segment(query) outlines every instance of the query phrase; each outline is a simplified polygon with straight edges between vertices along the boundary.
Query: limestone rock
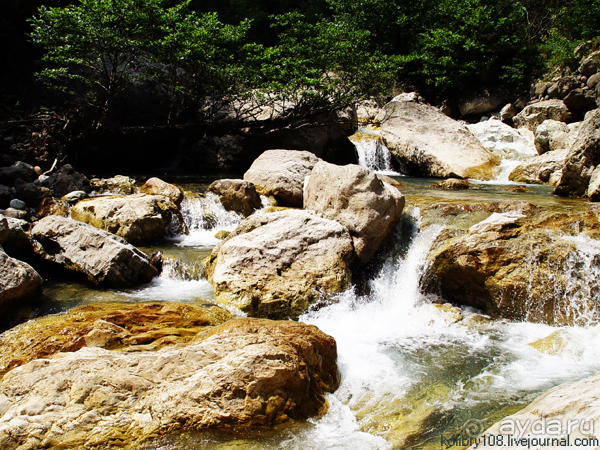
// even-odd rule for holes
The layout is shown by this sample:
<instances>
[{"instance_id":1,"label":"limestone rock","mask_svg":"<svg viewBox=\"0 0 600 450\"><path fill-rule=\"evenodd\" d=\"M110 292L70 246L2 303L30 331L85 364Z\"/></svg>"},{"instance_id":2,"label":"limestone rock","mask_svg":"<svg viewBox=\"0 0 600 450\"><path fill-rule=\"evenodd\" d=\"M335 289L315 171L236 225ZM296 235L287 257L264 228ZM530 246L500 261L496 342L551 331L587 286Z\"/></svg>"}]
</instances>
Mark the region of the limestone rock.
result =
<instances>
[{"instance_id":1,"label":"limestone rock","mask_svg":"<svg viewBox=\"0 0 600 450\"><path fill-rule=\"evenodd\" d=\"M561 149L550 151L538 156L529 159L520 164L510 173L509 178L510 181L533 184L546 183L551 185L555 185L559 182L564 164L568 153L568 149Z\"/></svg>"},{"instance_id":2,"label":"limestone rock","mask_svg":"<svg viewBox=\"0 0 600 450\"><path fill-rule=\"evenodd\" d=\"M92 225L120 236L132 244L140 244L150 242L162 236L171 221L172 213L177 211L177 208L168 198L144 194L135 194L122 197L102 197L82 200L71 208L71 218Z\"/></svg>"},{"instance_id":3,"label":"limestone rock","mask_svg":"<svg viewBox=\"0 0 600 450\"><path fill-rule=\"evenodd\" d=\"M251 316L278 318L296 317L305 311L310 305L318 300L321 292L340 292L349 285L351 276L350 267L354 254L350 235L345 227L334 221L322 218L308 211L294 210L286 210L251 216L243 221L227 238L214 248L207 266L208 278L214 288L216 302L234 305Z\"/></svg>"},{"instance_id":4,"label":"limestone rock","mask_svg":"<svg viewBox=\"0 0 600 450\"><path fill-rule=\"evenodd\" d=\"M151 265L148 257L122 239L108 232L77 221L56 216L48 216L35 224L30 233L35 252L40 256L70 271L85 275L92 283L115 287L133 287L150 281L157 273L156 269Z\"/></svg>"},{"instance_id":5,"label":"limestone rock","mask_svg":"<svg viewBox=\"0 0 600 450\"><path fill-rule=\"evenodd\" d=\"M485 436L496 436L503 435L504 442L509 442L509 437L514 443L510 448L521 449L531 449L535 450L570 446L597 447L597 431L594 426L600 422L600 373L580 381L562 384L546 392L538 397L524 409L503 419L484 431ZM481 449L490 450L498 447L493 445L486 445L480 441L478 446L469 446L469 450Z\"/></svg>"},{"instance_id":6,"label":"limestone rock","mask_svg":"<svg viewBox=\"0 0 600 450\"><path fill-rule=\"evenodd\" d=\"M10 257L5 252L0 250L0 311L3 315L6 310L16 305L16 303L40 293L43 280L37 272L32 267L25 263Z\"/></svg>"},{"instance_id":7,"label":"limestone rock","mask_svg":"<svg viewBox=\"0 0 600 450\"><path fill-rule=\"evenodd\" d=\"M91 190L90 183L85 175L75 171L71 165L66 164L55 173L44 179L40 183L41 186L46 187L53 191L55 196L61 197L73 191L80 190L88 192Z\"/></svg>"},{"instance_id":8,"label":"limestone rock","mask_svg":"<svg viewBox=\"0 0 600 450\"><path fill-rule=\"evenodd\" d=\"M392 101L385 106L386 116L381 123L381 136L386 146L399 163L404 174L427 177L490 179L494 177L493 169L499 162L498 158L485 149L481 144L465 126L441 113L437 108L416 102Z\"/></svg>"},{"instance_id":9,"label":"limestone rock","mask_svg":"<svg viewBox=\"0 0 600 450\"><path fill-rule=\"evenodd\" d=\"M324 162L318 162L314 167L305 189L304 200L304 208L318 213L327 219L336 220L348 229L352 238L355 252L362 263L366 263L382 244L391 234L400 219L405 202L404 198L399 190L383 182L371 171L357 165L338 166Z\"/></svg>"},{"instance_id":10,"label":"limestone rock","mask_svg":"<svg viewBox=\"0 0 600 450\"><path fill-rule=\"evenodd\" d=\"M584 325L594 317L596 288L589 284L589 273L597 268L600 263L586 252L586 239L598 238L597 229L599 222L596 212L586 208L576 214L552 211L517 202L514 206L506 205L502 213L497 212L464 231L448 228L440 233L427 258L430 263L422 283L425 292L434 293L452 303L475 307L494 317L545 323L555 325Z\"/></svg>"},{"instance_id":11,"label":"limestone rock","mask_svg":"<svg viewBox=\"0 0 600 450\"><path fill-rule=\"evenodd\" d=\"M536 128L546 120L554 120L562 122L571 122L572 114L562 100L553 99L542 101L529 105L513 118L513 122L518 128L525 127L535 132Z\"/></svg>"},{"instance_id":12,"label":"limestone rock","mask_svg":"<svg viewBox=\"0 0 600 450\"><path fill-rule=\"evenodd\" d=\"M142 351L157 350L166 346L190 342L200 332L231 319L231 314L213 304L197 305L172 302L151 302L149 303L96 303L75 308L65 314L52 315L34 319L4 332L0 338L0 378L7 372L32 360L50 357L58 353L76 351L85 346L127 351Z\"/></svg>"},{"instance_id":13,"label":"limestone rock","mask_svg":"<svg viewBox=\"0 0 600 450\"><path fill-rule=\"evenodd\" d=\"M154 352L125 353L97 348L83 348L75 352L60 354L53 358L32 361L7 373L0 384L0 447L7 450L19 448L45 447L88 448L95 445L135 448L149 437L211 427L267 427L324 413L327 406L324 394L335 390L340 382L336 362L336 342L313 326L291 321L278 322L245 318L232 320L199 335L195 343Z\"/></svg>"},{"instance_id":14,"label":"limestone rock","mask_svg":"<svg viewBox=\"0 0 600 450\"><path fill-rule=\"evenodd\" d=\"M156 177L152 177L145 182L145 184L140 187L140 192L151 195L158 195L168 197L172 202L178 206L180 205L184 197L182 189L172 184L166 182Z\"/></svg>"},{"instance_id":15,"label":"limestone rock","mask_svg":"<svg viewBox=\"0 0 600 450\"><path fill-rule=\"evenodd\" d=\"M262 207L262 202L260 196L257 192L253 183L249 181L234 179L221 179L213 182L207 189L207 191L215 193L219 198L225 209L229 211L234 211L239 213L246 217Z\"/></svg>"},{"instance_id":16,"label":"limestone rock","mask_svg":"<svg viewBox=\"0 0 600 450\"><path fill-rule=\"evenodd\" d=\"M305 177L309 176L315 164L322 160L313 154L307 151L283 150L268 150L262 154L253 162L251 167L244 175L243 179L253 183L259 193L268 196L273 195L281 206L301 207L303 203L303 189Z\"/></svg>"},{"instance_id":17,"label":"limestone rock","mask_svg":"<svg viewBox=\"0 0 600 450\"><path fill-rule=\"evenodd\" d=\"M558 195L580 197L588 194L593 201L597 201L598 197L592 192L588 192L588 186L594 170L600 162L600 109L596 109L586 114L586 118L581 127L575 141L572 145L566 159L561 178L553 193Z\"/></svg>"},{"instance_id":18,"label":"limestone rock","mask_svg":"<svg viewBox=\"0 0 600 450\"><path fill-rule=\"evenodd\" d=\"M98 193L105 193L125 195L137 193L136 183L135 179L121 175L117 175L107 179L101 179L95 178L90 181L91 188Z\"/></svg>"},{"instance_id":19,"label":"limestone rock","mask_svg":"<svg viewBox=\"0 0 600 450\"><path fill-rule=\"evenodd\" d=\"M567 124L554 120L546 120L535 129L535 146L539 156L547 152L562 149L567 149L570 147L572 138L570 135L570 130Z\"/></svg>"}]
</instances>

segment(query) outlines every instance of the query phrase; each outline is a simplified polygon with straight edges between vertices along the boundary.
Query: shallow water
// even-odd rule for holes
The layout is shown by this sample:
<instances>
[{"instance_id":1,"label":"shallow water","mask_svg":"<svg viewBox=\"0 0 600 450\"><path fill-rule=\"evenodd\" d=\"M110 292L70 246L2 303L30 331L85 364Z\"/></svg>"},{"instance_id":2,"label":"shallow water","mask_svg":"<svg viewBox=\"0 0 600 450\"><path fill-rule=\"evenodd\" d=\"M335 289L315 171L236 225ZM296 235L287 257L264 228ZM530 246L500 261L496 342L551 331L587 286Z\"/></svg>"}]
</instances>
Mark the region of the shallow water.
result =
<instances>
[{"instance_id":1,"label":"shallow water","mask_svg":"<svg viewBox=\"0 0 600 450\"><path fill-rule=\"evenodd\" d=\"M526 193L507 192L502 185L479 184L469 191L447 191L425 187L437 181L401 177L408 208L394 235L386 261L369 282L369 296L357 295L352 289L332 298L329 305L303 315L299 320L316 325L337 340L342 383L337 392L329 396L330 409L325 416L302 423L285 425L275 430L208 432L195 432L162 438L144 445L143 449L363 449L440 448L442 438L462 433L476 435L497 420L521 408L542 392L563 382L584 378L600 370L600 330L598 326L556 328L539 324L492 321L472 310L437 306L420 292L419 283L427 250L448 219L424 221L418 206L447 202L478 201L487 203L509 200L523 200L542 206L570 211L586 208L586 203L553 197L546 186L524 186ZM190 191L184 209L189 235L169 238L154 247L142 249L148 253L159 250L166 256L163 275L142 288L122 291L96 290L75 282L49 283L44 290L50 300L40 314L67 310L86 303L115 301L134 302L163 300L194 303L212 299L212 289L203 276L203 260L218 241L213 234L222 229L233 229L242 218L225 212L213 198L196 195L203 189L196 185L187 185ZM530 344L557 331L561 332L562 350L555 354L542 353ZM593 258L600 254L598 241L579 239L582 257ZM473 213L470 220L476 221L485 219Z\"/></svg>"}]
</instances>

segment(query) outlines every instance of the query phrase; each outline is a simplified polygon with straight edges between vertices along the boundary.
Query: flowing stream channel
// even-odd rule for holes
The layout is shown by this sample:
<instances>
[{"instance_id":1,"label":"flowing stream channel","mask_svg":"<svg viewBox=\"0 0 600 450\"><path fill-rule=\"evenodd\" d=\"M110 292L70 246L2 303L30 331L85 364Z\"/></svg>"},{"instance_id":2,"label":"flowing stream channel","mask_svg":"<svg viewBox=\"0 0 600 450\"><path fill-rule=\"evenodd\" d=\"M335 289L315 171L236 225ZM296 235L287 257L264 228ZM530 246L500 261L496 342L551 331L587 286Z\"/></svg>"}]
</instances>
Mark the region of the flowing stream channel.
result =
<instances>
[{"instance_id":1,"label":"flowing stream channel","mask_svg":"<svg viewBox=\"0 0 600 450\"><path fill-rule=\"evenodd\" d=\"M415 180L404 177L400 180L406 184L407 208L392 238L393 242L380 270L368 280L370 295L358 295L353 288L332 298L329 304L300 317L300 321L313 324L336 339L338 346L338 362L342 380L340 388L328 397L329 409L325 416L304 423L288 424L275 430L192 432L148 442L143 448L150 450L217 449L371 449L444 448L445 439L463 433L475 436L494 422L520 409L541 393L563 382L582 379L600 370L600 329L592 319L587 326L558 328L540 324L490 320L476 311L437 305L421 293L420 284L428 250L435 238L446 225L443 220L424 225L419 207L410 207L412 198L423 197L460 202L460 198L489 200L514 199L533 201L541 205L569 207L569 201L551 198L546 187L521 196L485 184L472 191L460 193L423 187L434 180ZM188 192L183 208L189 234L168 238L161 246L143 249L148 252L160 249L166 256L163 274L144 288L126 291L97 291L78 283L50 283L45 291L51 300L43 313L61 312L86 303L114 301L134 302L162 300L193 303L213 300L212 289L202 274L202 261L218 241L214 236L218 230L232 230L242 217L225 211L216 197L203 194L206 184L183 185ZM566 344L558 354L543 353L528 344L557 332ZM585 264L600 255L600 244L586 241L581 243L581 257L573 264L585 272Z\"/></svg>"}]
</instances>

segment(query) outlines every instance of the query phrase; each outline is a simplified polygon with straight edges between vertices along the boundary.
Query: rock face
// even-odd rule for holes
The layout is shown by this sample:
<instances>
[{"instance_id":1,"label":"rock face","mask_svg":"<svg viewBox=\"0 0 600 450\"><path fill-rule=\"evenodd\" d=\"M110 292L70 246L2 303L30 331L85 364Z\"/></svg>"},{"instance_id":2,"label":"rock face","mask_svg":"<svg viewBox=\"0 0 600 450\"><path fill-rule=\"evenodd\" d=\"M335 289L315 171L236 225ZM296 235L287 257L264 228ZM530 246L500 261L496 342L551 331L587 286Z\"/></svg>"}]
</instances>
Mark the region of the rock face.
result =
<instances>
[{"instance_id":1,"label":"rock face","mask_svg":"<svg viewBox=\"0 0 600 450\"><path fill-rule=\"evenodd\" d=\"M542 101L529 105L513 118L513 122L518 128L525 127L535 132L536 128L546 120L553 120L561 122L571 122L572 114L562 100L553 99Z\"/></svg>"},{"instance_id":2,"label":"rock face","mask_svg":"<svg viewBox=\"0 0 600 450\"><path fill-rule=\"evenodd\" d=\"M585 120L582 124L576 139L571 147L566 159L561 178L554 192L556 195L580 197L586 195L593 201L600 199L598 192L596 180L598 179L597 169L596 168L600 162L600 109L596 109L588 113Z\"/></svg>"},{"instance_id":3,"label":"rock face","mask_svg":"<svg viewBox=\"0 0 600 450\"><path fill-rule=\"evenodd\" d=\"M309 176L315 164L322 160L313 154L307 151L283 150L268 150L262 154L253 162L251 167L244 175L243 179L252 182L259 193L268 196L273 195L282 206L302 207L303 201L303 195L304 179Z\"/></svg>"},{"instance_id":4,"label":"rock face","mask_svg":"<svg viewBox=\"0 0 600 450\"><path fill-rule=\"evenodd\" d=\"M537 397L532 403L522 410L499 421L483 433L487 436L498 436L503 435L504 442L509 442L509 437L514 444L510 448L517 449L545 449L569 446L573 448L579 446L597 448L597 431L595 427L600 421L600 373L577 382L566 383L558 386ZM481 442L477 447L471 446L468 450L482 449L491 450L498 447Z\"/></svg>"},{"instance_id":5,"label":"rock face","mask_svg":"<svg viewBox=\"0 0 600 450\"><path fill-rule=\"evenodd\" d=\"M184 197L182 189L172 184L166 182L156 177L152 177L145 182L145 184L140 187L140 192L151 195L155 195L167 197L179 207Z\"/></svg>"},{"instance_id":6,"label":"rock face","mask_svg":"<svg viewBox=\"0 0 600 450\"><path fill-rule=\"evenodd\" d=\"M15 303L33 296L34 295L40 293L43 280L37 272L29 265L21 261L12 258L0 250L0 312L4 313L4 311L16 305Z\"/></svg>"},{"instance_id":7,"label":"rock face","mask_svg":"<svg viewBox=\"0 0 600 450\"><path fill-rule=\"evenodd\" d=\"M594 245L590 238L596 239L598 235L597 228L599 223L596 211L584 210L569 214L548 211L526 204L506 205L484 220L470 227L466 232L448 229L441 232L428 255L429 266L423 280L424 291L439 295L449 302L476 307L494 317L499 317L558 325L585 325L591 320L598 320L594 300L597 290L590 282L589 275L599 268L600 261L585 247Z\"/></svg>"},{"instance_id":8,"label":"rock face","mask_svg":"<svg viewBox=\"0 0 600 450\"><path fill-rule=\"evenodd\" d=\"M304 208L318 213L327 219L336 220L348 229L352 238L355 252L361 262L366 263L383 243L391 234L400 219L406 201L398 189L384 182L371 171L356 165L339 166L320 161L314 168L306 186L304 194Z\"/></svg>"},{"instance_id":9,"label":"rock face","mask_svg":"<svg viewBox=\"0 0 600 450\"><path fill-rule=\"evenodd\" d=\"M129 196L119 197L103 197L83 200L72 207L70 216L75 220L89 224L115 234L136 245L153 241L162 236L171 221L172 213L177 211L177 207L166 197L142 194L134 194Z\"/></svg>"},{"instance_id":10,"label":"rock face","mask_svg":"<svg viewBox=\"0 0 600 450\"><path fill-rule=\"evenodd\" d=\"M130 352L156 350L169 345L188 343L200 332L214 326L219 325L231 319L231 315L223 309L211 304L199 305L185 304L173 302L153 302L149 303L123 303L93 304L77 307L65 314L51 315L31 320L4 332L0 338L0 378L7 372L32 360L50 357L55 354L65 352L73 352L85 347L100 347L112 350L118 349Z\"/></svg>"},{"instance_id":11,"label":"rock face","mask_svg":"<svg viewBox=\"0 0 600 450\"><path fill-rule=\"evenodd\" d=\"M384 143L400 164L403 173L426 177L490 179L494 177L493 169L499 162L498 158L488 151L482 145L465 126L441 113L437 108L416 102L392 101L385 106L386 114L381 123L381 135Z\"/></svg>"},{"instance_id":12,"label":"rock face","mask_svg":"<svg viewBox=\"0 0 600 450\"><path fill-rule=\"evenodd\" d=\"M556 185L560 180L563 167L569 150L564 149L560 150L550 151L538 156L529 159L517 166L509 175L509 180L517 182L534 184L539 183L547 183L551 185Z\"/></svg>"},{"instance_id":13,"label":"rock face","mask_svg":"<svg viewBox=\"0 0 600 450\"><path fill-rule=\"evenodd\" d=\"M157 273L156 269L151 265L148 257L122 239L112 234L89 225L73 220L56 216L48 216L35 224L31 231L31 237L35 252L40 256L70 271L84 275L94 284L116 287L133 287L150 281Z\"/></svg>"},{"instance_id":14,"label":"rock face","mask_svg":"<svg viewBox=\"0 0 600 450\"><path fill-rule=\"evenodd\" d=\"M326 408L325 393L334 391L339 383L336 361L336 345L334 339L312 326L290 321L282 322L254 319L235 319L199 335L194 343L181 347L154 352L125 353L97 348L84 348L76 352L61 354L50 360L36 360L10 371L0 383L0 446L4 449L51 447L86 448L95 445L133 447L147 437L209 427L256 426L263 427L306 418L324 412Z\"/></svg>"},{"instance_id":15,"label":"rock face","mask_svg":"<svg viewBox=\"0 0 600 450\"><path fill-rule=\"evenodd\" d=\"M307 211L285 210L276 212L251 216L245 220L223 241L213 249L207 268L208 278L214 288L215 299L219 302L234 305L251 316L278 318L296 317L305 311L310 305L318 300L321 292L339 292L348 286L351 278L350 265L354 256L351 237L346 228L337 222L319 217Z\"/></svg>"},{"instance_id":16,"label":"rock face","mask_svg":"<svg viewBox=\"0 0 600 450\"><path fill-rule=\"evenodd\" d=\"M215 193L219 198L225 209L229 211L234 211L239 213L246 217L262 207L262 202L260 196L257 192L253 182L235 179L221 179L213 182L207 189L207 191Z\"/></svg>"}]
</instances>

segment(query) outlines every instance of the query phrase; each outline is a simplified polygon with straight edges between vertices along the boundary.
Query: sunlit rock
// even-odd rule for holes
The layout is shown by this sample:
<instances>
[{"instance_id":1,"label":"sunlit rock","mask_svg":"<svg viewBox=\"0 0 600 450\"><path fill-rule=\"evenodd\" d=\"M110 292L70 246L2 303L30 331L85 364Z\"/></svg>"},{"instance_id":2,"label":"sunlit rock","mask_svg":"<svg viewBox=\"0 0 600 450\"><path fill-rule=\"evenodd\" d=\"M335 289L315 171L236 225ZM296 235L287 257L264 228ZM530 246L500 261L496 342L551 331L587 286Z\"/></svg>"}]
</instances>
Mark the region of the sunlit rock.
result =
<instances>
[{"instance_id":1,"label":"sunlit rock","mask_svg":"<svg viewBox=\"0 0 600 450\"><path fill-rule=\"evenodd\" d=\"M313 168L321 159L307 151L285 150L268 150L259 156L244 175L243 179L252 182L259 193L268 196L273 195L281 206L302 207L303 199L303 188L305 178L310 175Z\"/></svg>"},{"instance_id":2,"label":"sunlit rock","mask_svg":"<svg viewBox=\"0 0 600 450\"><path fill-rule=\"evenodd\" d=\"M398 189L384 182L373 172L357 165L338 166L324 162L320 162L315 165L304 191L304 208L316 212L326 218L337 221L348 229L352 238L354 249L361 262L366 263L373 255L381 245L391 234L400 219L405 202L404 197Z\"/></svg>"},{"instance_id":3,"label":"sunlit rock","mask_svg":"<svg viewBox=\"0 0 600 450\"><path fill-rule=\"evenodd\" d=\"M94 284L116 287L130 287L149 282L157 273L156 269L151 265L148 257L140 251L117 236L84 223L69 219L56 216L48 216L35 224L30 233L35 252L43 258L69 271L81 274Z\"/></svg>"},{"instance_id":4,"label":"sunlit rock","mask_svg":"<svg viewBox=\"0 0 600 450\"><path fill-rule=\"evenodd\" d=\"M538 126L546 120L554 120L562 122L569 122L572 118L572 114L562 100L553 99L551 100L544 100L527 106L518 114L513 119L513 121L518 128L523 127L527 128L532 131L535 131Z\"/></svg>"},{"instance_id":5,"label":"sunlit rock","mask_svg":"<svg viewBox=\"0 0 600 450\"><path fill-rule=\"evenodd\" d=\"M96 445L106 448L114 445L131 448L149 438L183 431L214 427L267 427L324 413L328 405L323 394L335 391L339 383L336 361L336 344L334 339L312 326L290 321L278 322L256 319L235 319L198 335L194 343L158 351L129 353L87 347L74 352L60 354L51 359L34 360L7 373L0 384L0 446L4 449L51 447L84 448Z\"/></svg>"},{"instance_id":6,"label":"sunlit rock","mask_svg":"<svg viewBox=\"0 0 600 450\"><path fill-rule=\"evenodd\" d=\"M297 317L320 298L322 294L341 291L349 286L351 276L350 265L354 257L352 241L348 230L337 222L320 217L308 211L294 210L285 210L276 212L251 216L242 222L227 238L214 248L207 266L208 278L214 288L214 294L217 302L233 305L251 316L275 318Z\"/></svg>"},{"instance_id":7,"label":"sunlit rock","mask_svg":"<svg viewBox=\"0 0 600 450\"><path fill-rule=\"evenodd\" d=\"M172 184L166 182L156 177L153 177L149 179L139 188L140 192L151 195L162 196L169 198L173 203L179 206L184 198L184 194L181 188Z\"/></svg>"},{"instance_id":8,"label":"sunlit rock","mask_svg":"<svg viewBox=\"0 0 600 450\"><path fill-rule=\"evenodd\" d=\"M208 186L207 191L215 193L219 198L226 210L230 211L234 211L239 213L246 217L262 207L262 202L260 196L257 192L253 183L249 181L233 179L222 179L215 181Z\"/></svg>"},{"instance_id":9,"label":"sunlit rock","mask_svg":"<svg viewBox=\"0 0 600 450\"><path fill-rule=\"evenodd\" d=\"M4 314L7 309L19 306L19 303L41 292L41 288L43 280L39 274L29 265L23 262L9 256L0 248L0 312Z\"/></svg>"},{"instance_id":10,"label":"sunlit rock","mask_svg":"<svg viewBox=\"0 0 600 450\"><path fill-rule=\"evenodd\" d=\"M492 179L494 175L493 168L498 165L499 159L481 145L478 139L461 123L448 117L434 107L412 101L392 101L385 106L386 113L381 123L381 135L387 147L399 163L403 173L416 176L449 178L450 177L459 178Z\"/></svg>"}]
</instances>

